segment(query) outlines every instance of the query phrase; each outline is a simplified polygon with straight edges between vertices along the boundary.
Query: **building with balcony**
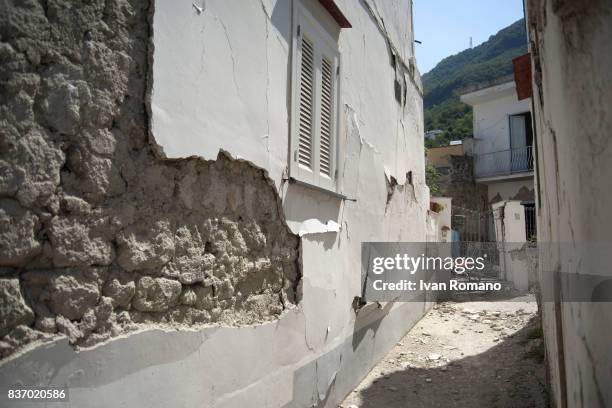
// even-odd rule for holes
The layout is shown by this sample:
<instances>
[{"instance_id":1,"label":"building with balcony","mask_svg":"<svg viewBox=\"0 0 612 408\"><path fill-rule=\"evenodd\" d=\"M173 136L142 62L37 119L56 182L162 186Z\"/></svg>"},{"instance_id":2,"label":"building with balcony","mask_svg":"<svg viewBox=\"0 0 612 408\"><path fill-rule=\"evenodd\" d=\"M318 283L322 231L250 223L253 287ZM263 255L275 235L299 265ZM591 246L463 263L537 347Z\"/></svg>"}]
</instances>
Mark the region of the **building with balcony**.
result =
<instances>
[{"instance_id":1,"label":"building with balcony","mask_svg":"<svg viewBox=\"0 0 612 408\"><path fill-rule=\"evenodd\" d=\"M480 88L461 95L461 101L473 107L473 138L466 143L466 153L473 156L474 177L477 183L486 185L488 190L488 199L490 204L506 200L519 200L525 205L532 205L534 201L534 157L533 153L534 135L532 127L531 110L529 99L518 100L514 79Z\"/></svg>"},{"instance_id":2,"label":"building with balcony","mask_svg":"<svg viewBox=\"0 0 612 408\"><path fill-rule=\"evenodd\" d=\"M534 142L535 136L532 125L531 103L529 97L517 91L515 79L510 76L477 88L461 95L461 101L473 107L473 138L466 139L464 146L465 154L472 157L474 182L487 190L488 209L485 213L466 218L467 227L460 236L461 240L488 240L505 243L498 254L499 277L513 284L516 289L527 290L534 278L529 273L529 268L515 257L517 251L522 251L530 246L525 243L537 241L534 178ZM512 60L516 67L516 61L524 57ZM477 227L474 235L474 223Z\"/></svg>"}]
</instances>

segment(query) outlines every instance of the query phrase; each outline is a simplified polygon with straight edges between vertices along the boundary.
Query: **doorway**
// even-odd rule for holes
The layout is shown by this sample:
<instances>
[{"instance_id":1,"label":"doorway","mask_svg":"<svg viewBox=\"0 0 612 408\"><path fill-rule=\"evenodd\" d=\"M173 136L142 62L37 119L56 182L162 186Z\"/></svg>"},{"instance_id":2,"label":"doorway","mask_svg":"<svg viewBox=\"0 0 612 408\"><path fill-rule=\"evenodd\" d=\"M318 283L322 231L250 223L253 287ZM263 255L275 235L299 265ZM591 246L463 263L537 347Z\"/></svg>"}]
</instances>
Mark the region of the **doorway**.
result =
<instances>
[{"instance_id":1,"label":"doorway","mask_svg":"<svg viewBox=\"0 0 612 408\"><path fill-rule=\"evenodd\" d=\"M533 170L533 132L531 123L531 112L526 112L519 114L510 116L510 138L511 160L511 172L517 172L529 171Z\"/></svg>"}]
</instances>

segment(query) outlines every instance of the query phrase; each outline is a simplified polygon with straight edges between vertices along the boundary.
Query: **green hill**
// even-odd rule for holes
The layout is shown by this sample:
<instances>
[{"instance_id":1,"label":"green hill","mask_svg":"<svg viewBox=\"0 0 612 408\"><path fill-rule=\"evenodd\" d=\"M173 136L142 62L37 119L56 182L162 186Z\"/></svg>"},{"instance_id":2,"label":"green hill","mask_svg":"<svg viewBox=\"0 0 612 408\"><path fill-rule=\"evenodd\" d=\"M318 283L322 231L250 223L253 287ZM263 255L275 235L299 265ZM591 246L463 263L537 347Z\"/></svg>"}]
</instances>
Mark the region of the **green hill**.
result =
<instances>
[{"instance_id":1,"label":"green hill","mask_svg":"<svg viewBox=\"0 0 612 408\"><path fill-rule=\"evenodd\" d=\"M512 58L527 53L527 39L523 18L490 37L487 41L480 45L444 59L429 72L422 76L424 91L425 130L444 130L434 141L428 141L428 147L448 144L450 140L462 139L472 135L472 115L471 108L459 101L459 91L465 88L500 78L512 74Z\"/></svg>"}]
</instances>

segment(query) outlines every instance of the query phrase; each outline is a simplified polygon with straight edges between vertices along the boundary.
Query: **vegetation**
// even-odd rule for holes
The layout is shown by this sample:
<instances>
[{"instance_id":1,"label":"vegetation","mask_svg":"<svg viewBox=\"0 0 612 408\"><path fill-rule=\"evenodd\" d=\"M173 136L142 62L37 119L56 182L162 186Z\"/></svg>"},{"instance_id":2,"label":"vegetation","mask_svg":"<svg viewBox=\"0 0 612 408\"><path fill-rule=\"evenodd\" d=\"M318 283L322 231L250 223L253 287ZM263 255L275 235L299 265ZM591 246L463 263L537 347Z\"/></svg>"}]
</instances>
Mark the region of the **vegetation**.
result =
<instances>
[{"instance_id":1,"label":"vegetation","mask_svg":"<svg viewBox=\"0 0 612 408\"><path fill-rule=\"evenodd\" d=\"M439 105L435 105L429 109L425 111L425 129L430 130L441 130L444 132L438 135L434 139L427 141L427 147L436 147L448 145L449 141L454 140L461 140L472 135L472 111L471 107L463 103L456 97Z\"/></svg>"},{"instance_id":2,"label":"vegetation","mask_svg":"<svg viewBox=\"0 0 612 408\"><path fill-rule=\"evenodd\" d=\"M449 140L461 140L472 135L472 109L459 101L459 92L468 87L500 78L512 74L512 59L527 52L527 41L524 23L521 19L490 37L488 41L480 45L444 59L431 71L423 75L425 122L425 130L443 130L442 134L438 135L436 139L426 142L429 147L448 145Z\"/></svg>"},{"instance_id":3,"label":"vegetation","mask_svg":"<svg viewBox=\"0 0 612 408\"><path fill-rule=\"evenodd\" d=\"M539 324L538 326L531 329L527 334L527 338L531 340L534 339L544 338L543 337L543 329Z\"/></svg>"},{"instance_id":4,"label":"vegetation","mask_svg":"<svg viewBox=\"0 0 612 408\"><path fill-rule=\"evenodd\" d=\"M436 169L431 163L427 163L425 168L426 174L426 183L430 190L431 196L436 196L441 194L440 188L438 182L438 175Z\"/></svg>"}]
</instances>

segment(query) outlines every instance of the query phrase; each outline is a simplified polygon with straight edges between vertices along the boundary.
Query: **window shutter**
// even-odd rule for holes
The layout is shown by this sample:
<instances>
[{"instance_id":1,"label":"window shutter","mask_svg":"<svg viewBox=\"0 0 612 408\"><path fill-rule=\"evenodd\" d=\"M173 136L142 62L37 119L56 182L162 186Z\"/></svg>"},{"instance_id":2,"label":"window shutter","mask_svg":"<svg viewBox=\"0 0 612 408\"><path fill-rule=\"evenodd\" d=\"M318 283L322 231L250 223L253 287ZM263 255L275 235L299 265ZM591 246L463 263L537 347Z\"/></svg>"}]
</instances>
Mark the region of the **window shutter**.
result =
<instances>
[{"instance_id":1,"label":"window shutter","mask_svg":"<svg viewBox=\"0 0 612 408\"><path fill-rule=\"evenodd\" d=\"M320 117L319 170L321 174L331 178L332 164L332 153L333 99L333 65L326 56L322 56L321 66Z\"/></svg>"},{"instance_id":2,"label":"window shutter","mask_svg":"<svg viewBox=\"0 0 612 408\"><path fill-rule=\"evenodd\" d=\"M315 74L314 53L314 47L311 41L303 35L301 38L301 60L299 76L299 120L298 131L299 135L298 142L298 163L310 169L313 169L313 150L314 142L313 138Z\"/></svg>"},{"instance_id":3,"label":"window shutter","mask_svg":"<svg viewBox=\"0 0 612 408\"><path fill-rule=\"evenodd\" d=\"M304 183L313 185L325 190L336 191L336 144L338 75L337 70L339 59L337 43L315 19L303 8L299 6L295 10L296 28L293 46L293 51L296 58L293 66L291 138L290 176Z\"/></svg>"}]
</instances>

